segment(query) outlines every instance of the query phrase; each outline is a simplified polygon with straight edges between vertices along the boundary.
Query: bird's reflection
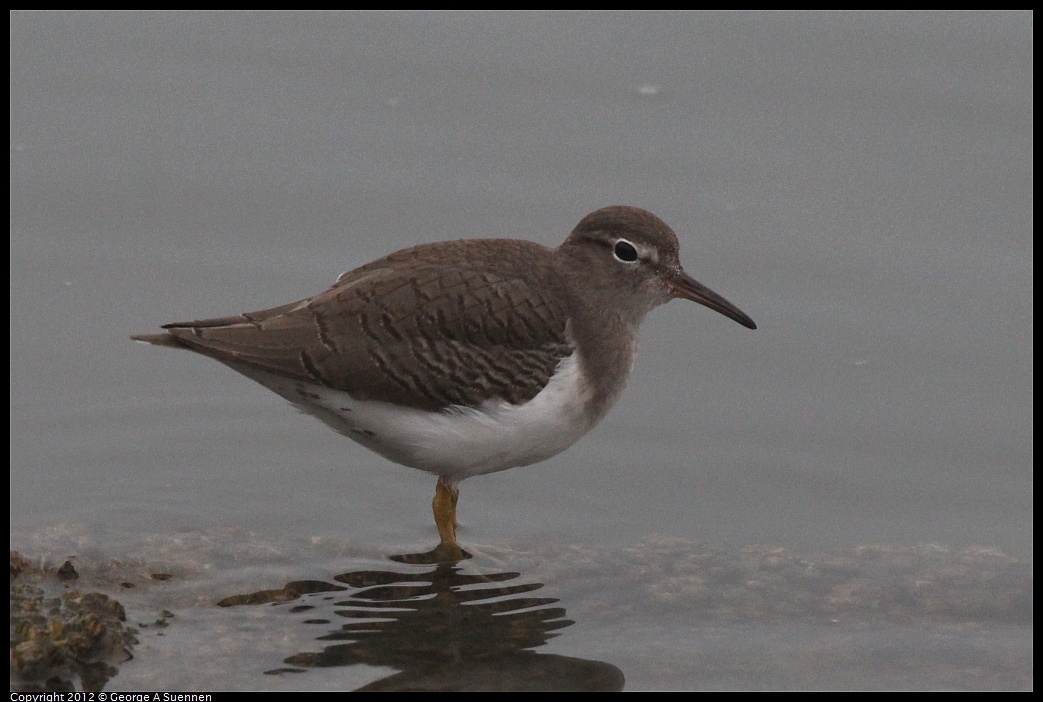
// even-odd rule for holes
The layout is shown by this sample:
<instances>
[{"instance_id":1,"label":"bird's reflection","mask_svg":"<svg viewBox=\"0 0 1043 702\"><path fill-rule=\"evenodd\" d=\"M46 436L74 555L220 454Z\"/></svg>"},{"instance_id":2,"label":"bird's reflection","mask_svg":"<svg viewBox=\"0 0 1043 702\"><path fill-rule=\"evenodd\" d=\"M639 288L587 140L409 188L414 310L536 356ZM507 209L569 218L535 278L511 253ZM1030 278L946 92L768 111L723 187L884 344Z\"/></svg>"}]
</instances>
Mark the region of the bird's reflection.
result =
<instances>
[{"instance_id":1,"label":"bird's reflection","mask_svg":"<svg viewBox=\"0 0 1043 702\"><path fill-rule=\"evenodd\" d=\"M223 606L273 603L302 618L303 623L328 629L315 639L326 643L321 650L292 654L284 660L287 666L267 672L273 674L303 672L309 669L363 664L396 668L400 672L365 686L365 690L506 690L525 689L622 690L624 679L621 670L607 663L535 652L560 630L573 624L556 598L532 596L544 584L519 582L520 574L512 572L479 573L472 566L465 572L455 564L441 563L402 571L376 570L349 572L332 578L337 582L301 581L288 583L284 588L229 597L219 603Z\"/></svg>"}]
</instances>

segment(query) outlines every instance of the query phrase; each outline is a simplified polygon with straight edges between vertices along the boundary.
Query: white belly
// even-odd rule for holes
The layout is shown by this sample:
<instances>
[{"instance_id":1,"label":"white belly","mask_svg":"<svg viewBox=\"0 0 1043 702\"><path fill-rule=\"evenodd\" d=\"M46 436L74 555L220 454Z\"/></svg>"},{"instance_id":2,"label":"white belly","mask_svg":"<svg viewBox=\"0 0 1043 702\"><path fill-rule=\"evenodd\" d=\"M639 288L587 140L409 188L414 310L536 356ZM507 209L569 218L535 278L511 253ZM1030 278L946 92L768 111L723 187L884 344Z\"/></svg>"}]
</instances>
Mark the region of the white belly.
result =
<instances>
[{"instance_id":1,"label":"white belly","mask_svg":"<svg viewBox=\"0 0 1043 702\"><path fill-rule=\"evenodd\" d=\"M562 452L590 430L600 417L588 417L586 407L590 392L580 372L576 353L562 361L546 387L532 400L520 406L492 400L477 408L454 406L442 411L434 412L405 408L380 401L357 401L345 392L267 374L263 376L237 368L292 402L302 411L314 415L339 432L394 462L443 476L454 482L473 476L536 463Z\"/></svg>"}]
</instances>

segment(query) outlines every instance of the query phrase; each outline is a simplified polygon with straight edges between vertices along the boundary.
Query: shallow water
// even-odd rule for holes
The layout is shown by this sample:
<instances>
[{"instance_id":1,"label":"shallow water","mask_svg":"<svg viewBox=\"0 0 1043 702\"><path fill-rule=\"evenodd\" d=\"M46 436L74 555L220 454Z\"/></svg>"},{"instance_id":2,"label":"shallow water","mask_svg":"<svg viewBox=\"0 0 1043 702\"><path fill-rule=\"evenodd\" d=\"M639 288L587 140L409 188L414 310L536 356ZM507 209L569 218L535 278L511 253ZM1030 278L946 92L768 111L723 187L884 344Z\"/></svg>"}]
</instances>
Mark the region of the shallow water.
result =
<instances>
[{"instance_id":1,"label":"shallow water","mask_svg":"<svg viewBox=\"0 0 1043 702\"><path fill-rule=\"evenodd\" d=\"M574 659L614 665L630 688L1029 688L1032 617L988 614L877 620L863 612L835 629L825 614L706 620L705 602L666 557L657 570L639 558L663 538L681 555L711 550L739 562L752 544L818 563L878 543L931 569L935 546L966 566L984 552L1024 565L1032 554L1032 14L888 14L240 14L16 13L11 16L11 546L53 564L120 561L183 568L186 574L126 606L176 612L164 636L147 637L110 687L306 689L358 687L388 678L368 660L347 667L265 676L294 654L321 649L308 626L278 607L214 607L227 596L394 567L388 556L427 550L437 539L429 511L435 480L369 453L215 362L128 341L166 321L260 309L319 291L346 270L405 245L458 237L511 236L556 245L585 213L610 203L652 209L677 230L687 271L746 310L760 326L752 332L697 306L677 301L649 315L631 385L609 417L576 447L542 464L469 480L461 485L461 540L481 553L465 565L480 574L514 573L576 622L532 650L569 670ZM217 632L250 664L242 669L196 644ZM196 655L196 667L163 663Z\"/></svg>"}]
</instances>

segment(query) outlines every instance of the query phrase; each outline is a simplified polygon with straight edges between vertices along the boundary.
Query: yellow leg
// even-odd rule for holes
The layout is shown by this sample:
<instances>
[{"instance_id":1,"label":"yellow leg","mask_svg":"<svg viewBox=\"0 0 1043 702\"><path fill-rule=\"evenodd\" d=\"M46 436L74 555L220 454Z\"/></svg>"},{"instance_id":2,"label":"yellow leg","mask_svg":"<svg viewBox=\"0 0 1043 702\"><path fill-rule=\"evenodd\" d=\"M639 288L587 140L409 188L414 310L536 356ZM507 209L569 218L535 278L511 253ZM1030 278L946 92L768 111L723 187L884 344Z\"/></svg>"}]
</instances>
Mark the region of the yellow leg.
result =
<instances>
[{"instance_id":1,"label":"yellow leg","mask_svg":"<svg viewBox=\"0 0 1043 702\"><path fill-rule=\"evenodd\" d=\"M453 563L471 557L459 545L456 540L456 510L459 493L458 488L440 476L436 485L436 491L432 504L435 521L440 537L441 542L432 552L437 562L446 562Z\"/></svg>"},{"instance_id":2,"label":"yellow leg","mask_svg":"<svg viewBox=\"0 0 1043 702\"><path fill-rule=\"evenodd\" d=\"M435 495L432 504L435 522L443 545L450 546L458 546L456 539L456 510L459 493L458 488L446 482L444 478L440 476L437 482Z\"/></svg>"}]
</instances>

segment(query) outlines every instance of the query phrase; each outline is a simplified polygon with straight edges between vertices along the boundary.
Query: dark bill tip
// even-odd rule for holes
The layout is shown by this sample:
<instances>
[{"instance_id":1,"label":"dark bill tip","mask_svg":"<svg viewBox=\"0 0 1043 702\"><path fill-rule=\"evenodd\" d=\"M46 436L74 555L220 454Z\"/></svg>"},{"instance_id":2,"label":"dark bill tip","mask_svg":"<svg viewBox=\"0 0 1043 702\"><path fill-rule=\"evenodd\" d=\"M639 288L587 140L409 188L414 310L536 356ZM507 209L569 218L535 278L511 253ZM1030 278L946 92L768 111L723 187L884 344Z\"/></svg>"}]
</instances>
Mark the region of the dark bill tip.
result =
<instances>
[{"instance_id":1,"label":"dark bill tip","mask_svg":"<svg viewBox=\"0 0 1043 702\"><path fill-rule=\"evenodd\" d=\"M681 274L670 281L670 289L674 297L686 299L696 302L725 316L750 329L756 329L757 325L749 316L722 296L682 272Z\"/></svg>"}]
</instances>

